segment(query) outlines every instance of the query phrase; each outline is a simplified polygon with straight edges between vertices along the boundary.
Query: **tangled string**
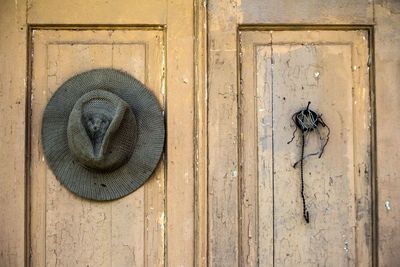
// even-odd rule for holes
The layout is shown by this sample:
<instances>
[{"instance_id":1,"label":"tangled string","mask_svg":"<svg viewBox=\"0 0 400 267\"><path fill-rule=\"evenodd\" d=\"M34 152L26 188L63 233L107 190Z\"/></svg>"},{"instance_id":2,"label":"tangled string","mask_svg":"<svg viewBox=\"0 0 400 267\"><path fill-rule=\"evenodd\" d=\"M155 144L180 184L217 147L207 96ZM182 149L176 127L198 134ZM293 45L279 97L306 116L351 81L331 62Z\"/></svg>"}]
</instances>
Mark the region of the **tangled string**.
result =
<instances>
[{"instance_id":1,"label":"tangled string","mask_svg":"<svg viewBox=\"0 0 400 267\"><path fill-rule=\"evenodd\" d=\"M286 144L290 144L294 140L297 129L300 129L302 132L302 145L301 158L293 165L294 169L300 161L301 169L301 194L303 205L303 215L306 222L309 223L309 213L305 204L304 187L303 162L305 158L315 155L319 155L319 159L321 157L328 142L329 141L330 129L319 114L309 108L311 102L308 102L307 107L292 115L292 119L297 126L293 134L293 138ZM309 154L304 157L305 136L313 131L317 132L320 142L320 146L318 151ZM326 127L328 130L325 143L318 126L319 125L323 126L321 127Z\"/></svg>"}]
</instances>

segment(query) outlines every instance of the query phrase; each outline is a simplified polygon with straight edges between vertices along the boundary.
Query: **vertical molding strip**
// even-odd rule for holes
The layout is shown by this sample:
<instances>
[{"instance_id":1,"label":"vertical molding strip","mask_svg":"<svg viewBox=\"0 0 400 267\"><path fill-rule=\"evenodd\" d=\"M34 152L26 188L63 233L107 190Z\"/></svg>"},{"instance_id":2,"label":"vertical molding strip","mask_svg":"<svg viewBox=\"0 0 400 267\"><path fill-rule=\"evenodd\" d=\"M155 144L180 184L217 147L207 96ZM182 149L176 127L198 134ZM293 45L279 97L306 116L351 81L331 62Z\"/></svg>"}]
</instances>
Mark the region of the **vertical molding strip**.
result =
<instances>
[{"instance_id":1,"label":"vertical molding strip","mask_svg":"<svg viewBox=\"0 0 400 267\"><path fill-rule=\"evenodd\" d=\"M208 193L207 189L208 173L208 163L207 116L208 111L207 104L207 48L207 0L194 0L194 53L193 57L194 65L194 88L195 92L194 105L195 112L194 135L195 148L194 159L195 186L194 190L195 194L195 238L194 243L195 251L194 266L207 266L207 254L208 230L207 223L208 219L207 214L207 197Z\"/></svg>"}]
</instances>

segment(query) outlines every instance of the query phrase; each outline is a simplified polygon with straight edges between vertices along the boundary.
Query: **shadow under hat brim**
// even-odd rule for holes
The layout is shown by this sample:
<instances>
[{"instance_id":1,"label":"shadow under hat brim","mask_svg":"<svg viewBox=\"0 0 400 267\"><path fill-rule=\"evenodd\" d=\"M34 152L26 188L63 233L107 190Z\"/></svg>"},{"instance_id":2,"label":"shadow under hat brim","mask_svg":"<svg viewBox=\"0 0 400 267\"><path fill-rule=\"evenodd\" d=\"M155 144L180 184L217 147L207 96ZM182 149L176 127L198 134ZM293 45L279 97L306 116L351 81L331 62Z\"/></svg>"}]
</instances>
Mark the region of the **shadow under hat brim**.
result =
<instances>
[{"instance_id":1,"label":"shadow under hat brim","mask_svg":"<svg viewBox=\"0 0 400 267\"><path fill-rule=\"evenodd\" d=\"M164 120L157 100L143 84L127 73L113 69L95 69L72 77L59 87L49 101L43 114L42 123L42 143L45 156L50 167L58 180L72 192L82 197L95 200L108 200L117 199L131 193L144 184L151 175L158 164L163 148L165 135ZM107 172L101 172L86 168L75 159L68 147L67 128L69 116L75 104L79 98L90 91L99 89L108 91L115 94L125 101L130 107L135 116L137 125L137 140L131 157L124 165L113 171Z\"/></svg>"}]
</instances>

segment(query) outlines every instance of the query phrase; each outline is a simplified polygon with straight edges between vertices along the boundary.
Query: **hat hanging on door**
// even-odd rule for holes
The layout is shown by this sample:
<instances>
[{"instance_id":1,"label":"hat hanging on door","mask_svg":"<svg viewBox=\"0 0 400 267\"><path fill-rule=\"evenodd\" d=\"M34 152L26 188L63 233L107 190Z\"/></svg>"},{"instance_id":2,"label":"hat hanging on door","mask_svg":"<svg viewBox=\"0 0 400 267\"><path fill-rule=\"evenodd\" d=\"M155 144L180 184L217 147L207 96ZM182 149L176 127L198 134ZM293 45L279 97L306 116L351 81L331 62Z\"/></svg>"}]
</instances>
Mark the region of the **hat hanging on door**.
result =
<instances>
[{"instance_id":1,"label":"hat hanging on door","mask_svg":"<svg viewBox=\"0 0 400 267\"><path fill-rule=\"evenodd\" d=\"M58 180L72 192L82 197L95 200L110 200L120 198L134 191L146 182L156 167L162 153L164 142L164 120L157 100L147 88L135 78L124 72L113 69L95 69L72 77L60 86L49 101L43 114L42 123L42 140L43 150L48 163Z\"/></svg>"}]
</instances>

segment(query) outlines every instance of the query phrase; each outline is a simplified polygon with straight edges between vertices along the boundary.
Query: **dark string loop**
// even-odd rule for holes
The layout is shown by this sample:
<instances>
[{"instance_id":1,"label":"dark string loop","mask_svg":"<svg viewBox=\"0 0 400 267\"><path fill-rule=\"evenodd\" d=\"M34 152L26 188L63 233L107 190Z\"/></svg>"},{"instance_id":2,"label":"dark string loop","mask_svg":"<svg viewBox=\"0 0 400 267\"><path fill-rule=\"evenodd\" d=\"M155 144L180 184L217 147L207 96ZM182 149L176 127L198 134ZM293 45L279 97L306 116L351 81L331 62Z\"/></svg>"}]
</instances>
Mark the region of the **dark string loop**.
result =
<instances>
[{"instance_id":1,"label":"dark string loop","mask_svg":"<svg viewBox=\"0 0 400 267\"><path fill-rule=\"evenodd\" d=\"M302 145L301 158L293 165L294 169L298 163L300 163L301 169L301 194L303 205L303 215L306 222L309 223L309 213L307 209L305 201L304 188L303 160L310 156L319 155L319 159L321 157L327 144L329 140L330 133L330 129L327 124L323 120L321 116L317 113L309 108L311 103L309 100L307 107L292 115L292 119L297 126L293 134L292 139L286 144L290 144L294 139L298 127L302 132ZM305 135L313 131L315 130L319 137L320 143L320 149L316 152L304 156L305 140ZM318 127L319 123L323 127L328 129L325 144L320 131Z\"/></svg>"}]
</instances>

